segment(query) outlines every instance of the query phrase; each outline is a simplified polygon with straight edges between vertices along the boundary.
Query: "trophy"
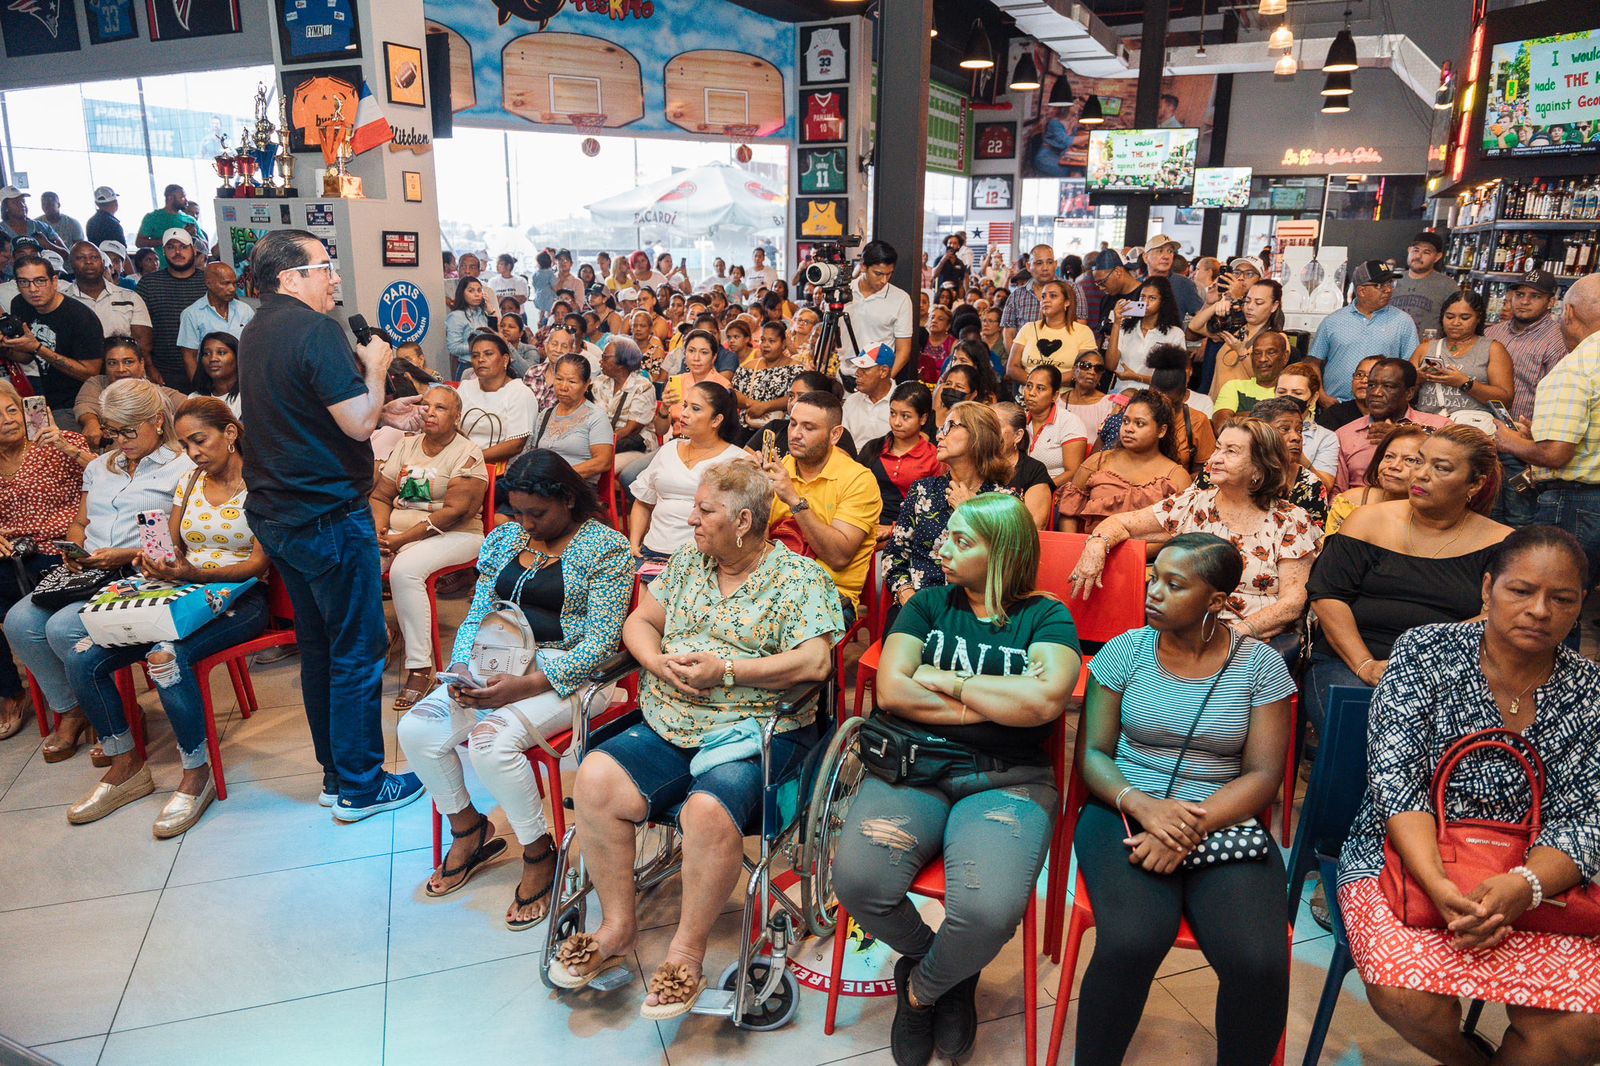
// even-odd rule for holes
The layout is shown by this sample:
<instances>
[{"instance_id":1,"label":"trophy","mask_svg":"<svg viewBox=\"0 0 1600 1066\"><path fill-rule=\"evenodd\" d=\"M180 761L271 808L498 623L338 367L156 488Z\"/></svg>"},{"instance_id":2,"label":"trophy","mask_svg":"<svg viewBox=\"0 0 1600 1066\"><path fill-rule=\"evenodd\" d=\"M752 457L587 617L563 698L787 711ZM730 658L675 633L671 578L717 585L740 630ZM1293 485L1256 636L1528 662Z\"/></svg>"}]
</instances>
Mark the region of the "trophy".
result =
<instances>
[{"instance_id":1,"label":"trophy","mask_svg":"<svg viewBox=\"0 0 1600 1066\"><path fill-rule=\"evenodd\" d=\"M258 195L277 196L283 195L273 180L274 165L280 148L274 137L275 131L267 113L267 87L259 84L255 99L256 119L250 141L254 146L250 153L256 166L257 173Z\"/></svg>"},{"instance_id":2,"label":"trophy","mask_svg":"<svg viewBox=\"0 0 1600 1066\"><path fill-rule=\"evenodd\" d=\"M363 195L361 179L348 174L348 165L354 154L349 142L354 130L354 122L344 116L344 98L335 95L333 115L315 119L321 143L321 150L327 169L324 175L323 195L328 197L359 198Z\"/></svg>"},{"instance_id":3,"label":"trophy","mask_svg":"<svg viewBox=\"0 0 1600 1066\"><path fill-rule=\"evenodd\" d=\"M260 194L255 177L257 166L256 160L251 151L251 137L249 126L241 128L240 144L235 154L235 168L240 180L235 195L239 197L253 197Z\"/></svg>"},{"instance_id":4,"label":"trophy","mask_svg":"<svg viewBox=\"0 0 1600 1066\"><path fill-rule=\"evenodd\" d=\"M289 123L287 96L280 96L279 117L276 135L280 149L278 160L279 184L279 195L286 197L298 196L293 184L295 159L290 149L292 133Z\"/></svg>"},{"instance_id":5,"label":"trophy","mask_svg":"<svg viewBox=\"0 0 1600 1066\"><path fill-rule=\"evenodd\" d=\"M227 150L225 133L219 132L217 136L220 152L213 157L213 168L223 181L216 194L218 198L231 198L235 196L234 182L236 177L236 158Z\"/></svg>"}]
</instances>

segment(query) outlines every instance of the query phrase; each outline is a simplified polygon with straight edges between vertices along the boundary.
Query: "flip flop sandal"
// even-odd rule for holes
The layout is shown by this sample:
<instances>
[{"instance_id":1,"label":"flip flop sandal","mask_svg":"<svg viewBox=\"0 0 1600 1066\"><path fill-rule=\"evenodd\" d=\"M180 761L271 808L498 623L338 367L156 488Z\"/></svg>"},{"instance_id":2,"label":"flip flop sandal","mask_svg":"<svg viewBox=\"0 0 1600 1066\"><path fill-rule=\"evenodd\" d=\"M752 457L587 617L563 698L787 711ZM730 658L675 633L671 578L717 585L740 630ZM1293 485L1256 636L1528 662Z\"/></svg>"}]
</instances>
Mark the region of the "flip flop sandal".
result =
<instances>
[{"instance_id":1,"label":"flip flop sandal","mask_svg":"<svg viewBox=\"0 0 1600 1066\"><path fill-rule=\"evenodd\" d=\"M9 739L19 733L28 720L29 716L27 706L19 706L17 718L11 726L0 728L0 740Z\"/></svg>"},{"instance_id":2,"label":"flip flop sandal","mask_svg":"<svg viewBox=\"0 0 1600 1066\"><path fill-rule=\"evenodd\" d=\"M522 897L520 893L520 884L514 891L513 909L518 910L536 903L549 895L553 886L553 882L529 898ZM535 918L524 920L514 919L508 916L505 920L506 927L513 931L523 931L539 924L548 914L548 910ZM556 848L553 841L543 855L533 860L523 859L524 867L539 866L546 862L555 862Z\"/></svg>"},{"instance_id":3,"label":"flip flop sandal","mask_svg":"<svg viewBox=\"0 0 1600 1066\"><path fill-rule=\"evenodd\" d=\"M572 990L584 988L607 972L621 968L625 965L624 955L612 955L600 960L598 942L591 934L577 932L560 945L547 970L550 982L560 988Z\"/></svg>"},{"instance_id":4,"label":"flip flop sandal","mask_svg":"<svg viewBox=\"0 0 1600 1066\"><path fill-rule=\"evenodd\" d=\"M689 968L681 963L663 962L649 981L648 991L663 1001L654 1005L646 1004L641 1005L640 1014L645 1020L664 1021L683 1016L691 1011L700 994L708 985L703 973L691 976Z\"/></svg>"},{"instance_id":5,"label":"flip flop sandal","mask_svg":"<svg viewBox=\"0 0 1600 1066\"><path fill-rule=\"evenodd\" d=\"M396 712L402 712L407 711L426 695L428 690L413 688L408 685L400 691L392 708Z\"/></svg>"},{"instance_id":6,"label":"flip flop sandal","mask_svg":"<svg viewBox=\"0 0 1600 1066\"><path fill-rule=\"evenodd\" d=\"M491 827L490 820L484 815L473 828L460 833L451 830L452 839L459 840L476 834L479 839L479 845L465 863L452 870L447 863L441 864L440 875L446 879L463 875L460 880L439 891L433 890L431 880L424 885L425 894L432 898L442 898L464 887L483 866L503 853L507 846L505 839L495 838L484 843L483 836Z\"/></svg>"}]
</instances>

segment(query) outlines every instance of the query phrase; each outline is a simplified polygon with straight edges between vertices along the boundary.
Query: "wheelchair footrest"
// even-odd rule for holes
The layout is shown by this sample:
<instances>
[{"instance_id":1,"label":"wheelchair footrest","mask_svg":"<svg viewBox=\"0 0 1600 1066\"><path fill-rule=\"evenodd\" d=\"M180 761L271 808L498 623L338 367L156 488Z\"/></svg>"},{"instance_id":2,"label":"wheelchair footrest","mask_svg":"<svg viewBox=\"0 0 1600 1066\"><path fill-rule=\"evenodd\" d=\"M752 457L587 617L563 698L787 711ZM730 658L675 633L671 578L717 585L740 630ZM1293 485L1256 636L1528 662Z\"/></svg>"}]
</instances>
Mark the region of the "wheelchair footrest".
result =
<instances>
[{"instance_id":1,"label":"wheelchair footrest","mask_svg":"<svg viewBox=\"0 0 1600 1066\"><path fill-rule=\"evenodd\" d=\"M729 1018L733 1017L734 1013L736 990L725 990L708 988L699 995L690 1013L719 1016Z\"/></svg>"},{"instance_id":2,"label":"wheelchair footrest","mask_svg":"<svg viewBox=\"0 0 1600 1066\"><path fill-rule=\"evenodd\" d=\"M630 969L624 966L610 970L591 981L586 987L594 991L609 992L625 987L634 981L635 975Z\"/></svg>"}]
</instances>

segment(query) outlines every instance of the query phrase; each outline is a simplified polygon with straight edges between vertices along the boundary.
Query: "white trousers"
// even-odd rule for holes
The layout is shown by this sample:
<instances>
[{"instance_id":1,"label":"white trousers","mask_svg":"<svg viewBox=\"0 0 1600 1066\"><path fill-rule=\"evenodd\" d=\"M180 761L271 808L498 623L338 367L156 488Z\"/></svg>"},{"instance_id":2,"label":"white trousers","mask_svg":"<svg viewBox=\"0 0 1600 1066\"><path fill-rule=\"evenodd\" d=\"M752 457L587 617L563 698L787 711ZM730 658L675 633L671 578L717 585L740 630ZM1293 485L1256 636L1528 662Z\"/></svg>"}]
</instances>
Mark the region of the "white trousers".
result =
<instances>
[{"instance_id":1,"label":"white trousers","mask_svg":"<svg viewBox=\"0 0 1600 1066\"><path fill-rule=\"evenodd\" d=\"M426 580L431 574L448 566L472 562L477 559L484 537L480 531L453 530L405 546L386 563L396 618L403 637L405 669L414 670L430 669L433 665L432 633L426 586ZM447 648L443 659L448 665L449 657Z\"/></svg>"}]
</instances>

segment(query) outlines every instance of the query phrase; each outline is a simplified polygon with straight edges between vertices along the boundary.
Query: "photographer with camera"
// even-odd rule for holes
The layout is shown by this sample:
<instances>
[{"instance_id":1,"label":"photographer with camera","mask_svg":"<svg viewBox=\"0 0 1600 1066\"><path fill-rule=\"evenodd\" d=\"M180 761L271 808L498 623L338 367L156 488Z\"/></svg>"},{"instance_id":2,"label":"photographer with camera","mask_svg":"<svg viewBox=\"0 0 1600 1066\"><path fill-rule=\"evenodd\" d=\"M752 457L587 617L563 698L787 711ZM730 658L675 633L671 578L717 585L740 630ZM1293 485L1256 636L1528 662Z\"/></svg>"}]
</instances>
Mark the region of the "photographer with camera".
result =
<instances>
[{"instance_id":1,"label":"photographer with camera","mask_svg":"<svg viewBox=\"0 0 1600 1066\"><path fill-rule=\"evenodd\" d=\"M30 255L17 259L14 270L20 297L13 301L10 314L0 313L0 357L19 365L28 376L35 391L46 398L59 426L75 430L77 425L72 409L81 382L102 372L104 337L101 322L94 312L77 300L70 300L60 291L59 276L53 264L37 255Z\"/></svg>"},{"instance_id":2,"label":"photographer with camera","mask_svg":"<svg viewBox=\"0 0 1600 1066\"><path fill-rule=\"evenodd\" d=\"M333 807L336 820L351 822L406 805L422 793L415 775L386 773L381 700L387 643L378 542L368 498L374 484L375 461L370 439L383 414L386 374L395 353L386 340L372 335L352 351L342 328L331 318L338 278L325 246L309 232L291 229L269 233L257 244L252 261L262 307L240 336L240 393L252 444L245 454L246 511L251 527L269 555L292 600L301 656L301 686L308 722L323 775L321 804Z\"/></svg>"},{"instance_id":3,"label":"photographer with camera","mask_svg":"<svg viewBox=\"0 0 1600 1066\"><path fill-rule=\"evenodd\" d=\"M844 310L847 322L855 337L853 353L873 349L886 342L894 348L895 356L891 376L896 380L915 380L916 367L912 359L912 340L916 326L915 308L909 294L891 283L898 257L896 249L887 242L875 240L866 244L862 250L859 273L849 287L851 298ZM808 270L807 281L830 289L836 282L817 282ZM820 361L827 353L817 351L817 357ZM848 268L844 268L841 278L848 276ZM842 264L842 247L838 258Z\"/></svg>"}]
</instances>

